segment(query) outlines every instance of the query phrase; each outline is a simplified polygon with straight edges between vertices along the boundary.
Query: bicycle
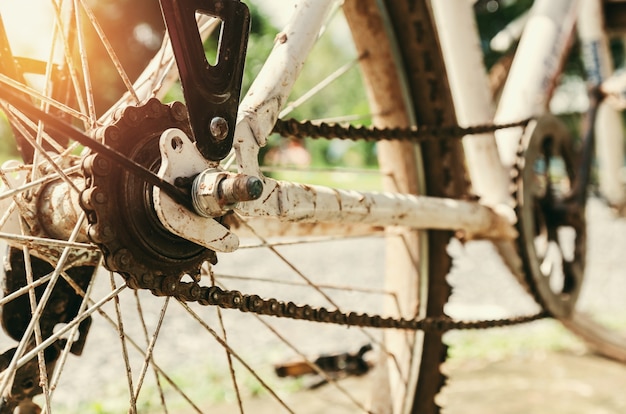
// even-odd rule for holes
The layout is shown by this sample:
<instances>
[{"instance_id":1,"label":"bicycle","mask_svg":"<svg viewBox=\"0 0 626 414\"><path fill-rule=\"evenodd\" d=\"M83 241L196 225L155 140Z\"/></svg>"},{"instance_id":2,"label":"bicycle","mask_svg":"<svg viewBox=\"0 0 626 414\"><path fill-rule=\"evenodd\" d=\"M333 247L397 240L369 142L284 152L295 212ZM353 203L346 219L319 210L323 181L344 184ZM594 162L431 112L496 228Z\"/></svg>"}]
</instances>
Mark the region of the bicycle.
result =
<instances>
[{"instance_id":1,"label":"bicycle","mask_svg":"<svg viewBox=\"0 0 626 414\"><path fill-rule=\"evenodd\" d=\"M114 336L119 336L129 411L148 410L151 396L162 410L179 406L165 400L173 394L193 410L203 412L191 393L206 393L213 385L193 384L184 391L160 364L178 365L205 357L184 338L161 354L157 340L176 333L178 323L165 319L173 298L180 304L180 312L203 328L224 354L221 362L209 359L209 365L225 372L242 413L247 374L278 402L276 405L292 411L254 359L250 362L242 355L251 349L247 328L233 336L242 312L269 330L283 349L302 359L307 370L319 374L355 410L364 412L436 412L435 398L445 379L439 369L447 353L442 333L451 329L485 328L527 322L551 315L567 323L614 358L625 360L622 339L598 335L608 330L575 311L582 280L585 191L575 191L577 161L569 157L571 142L558 119L515 111L515 120L463 114L443 24L465 18L457 34L471 34L471 13L441 11L442 3L388 1L381 9L375 1L345 1L342 9L354 39L356 60L362 70L374 129L276 120L328 16L336 15L335 1L300 1L287 28L277 34L274 49L248 92L239 103L249 18L246 6L236 0L201 2L195 0L161 0L169 37L134 84L123 70L86 2L52 3L53 15L60 29L51 31L66 56L48 63L13 56L6 33L1 32L1 105L15 133L23 162L9 162L2 169L1 238L10 246L4 275L3 329L18 344L2 355L2 412L34 409L33 397L51 413L64 364L79 363L90 350L93 358L104 351L91 339L98 330L91 328L93 313L114 328ZM359 192L274 179L260 171L259 150L273 131L291 137L375 139L385 193ZM445 316L444 307L451 292L446 277L452 262L445 248L454 235L465 240L491 239L512 272L543 307L537 313L494 321L456 321ZM339 335L346 344L366 340L378 349L371 406L351 394L334 376L308 357L312 340ZM97 116L90 90L90 62L81 29L89 23L100 36L128 91L110 109ZM387 249L387 278L367 276L372 270L363 255L357 256L366 269L336 285L335 276L322 280L321 268L357 237L385 236L364 245L376 253ZM578 238L572 256L553 260L566 267L564 276L546 274L537 264L542 257L534 238L546 230L546 242L554 242L558 227L571 227ZM200 39L222 24L216 64L208 64ZM187 104L162 102L177 65ZM512 129L518 135L506 152L511 161L498 154L492 132ZM321 253L328 261L296 265L292 261L306 258L311 252L307 242L331 246ZM268 262L266 275L229 277L229 269L261 271L259 263ZM573 30L572 2L560 2L571 19L563 24L562 40ZM509 180L499 160L518 173L514 199L509 191ZM268 277L288 287L288 298L275 298L277 287L266 285ZM313 327L303 321L304 338L299 338L291 319L325 323ZM25 82L33 73L44 79L41 91ZM134 305L138 315L135 320L122 319L122 310ZM562 159L560 176L547 168ZM195 367L189 371L201 377L211 373ZM559 191L552 179L560 178L566 189ZM97 269L101 263L109 272L109 281ZM470 196L468 177L479 203ZM136 302L121 304L123 296ZM240 350L231 345L238 336ZM452 42L475 38L458 36ZM477 80L479 93L487 91Z\"/></svg>"}]
</instances>

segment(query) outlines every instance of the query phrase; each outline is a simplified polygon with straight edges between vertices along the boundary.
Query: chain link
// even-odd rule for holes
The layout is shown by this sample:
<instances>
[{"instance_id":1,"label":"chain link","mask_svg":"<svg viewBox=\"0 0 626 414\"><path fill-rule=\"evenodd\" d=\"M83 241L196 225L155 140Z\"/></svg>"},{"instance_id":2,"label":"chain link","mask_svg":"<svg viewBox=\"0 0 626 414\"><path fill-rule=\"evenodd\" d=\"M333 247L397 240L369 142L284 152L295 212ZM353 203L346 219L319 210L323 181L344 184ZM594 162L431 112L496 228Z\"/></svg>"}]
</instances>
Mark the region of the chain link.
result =
<instances>
[{"instance_id":1,"label":"chain link","mask_svg":"<svg viewBox=\"0 0 626 414\"><path fill-rule=\"evenodd\" d=\"M393 318L354 312L344 312L337 309L329 309L325 307L313 307L309 305L298 305L292 302L286 302L274 298L264 299L257 295L249 295L236 290L224 290L217 286L201 287L195 282L176 282L166 277L161 283L168 284L167 294L188 302L196 302L206 306L217 306L224 309L235 309L240 311L263 315L322 323L328 323L341 325L387 329L420 330L428 332L443 332L451 330L473 330L516 325L534 321L550 316L544 311L529 315L502 319L467 321L454 320L448 317L442 317L418 319Z\"/></svg>"},{"instance_id":2,"label":"chain link","mask_svg":"<svg viewBox=\"0 0 626 414\"><path fill-rule=\"evenodd\" d=\"M503 124L486 124L467 127L463 127L456 125L438 127L425 125L419 127L397 128L381 128L361 126L357 127L352 125L344 126L334 123L313 123L309 121L300 122L294 119L284 120L278 120L272 132L285 136L300 139L313 138L377 141L386 140L394 140L409 141L415 143L422 143L430 140L451 139L460 139L466 135L473 135L494 132L501 129L527 126L532 118L516 122Z\"/></svg>"}]
</instances>

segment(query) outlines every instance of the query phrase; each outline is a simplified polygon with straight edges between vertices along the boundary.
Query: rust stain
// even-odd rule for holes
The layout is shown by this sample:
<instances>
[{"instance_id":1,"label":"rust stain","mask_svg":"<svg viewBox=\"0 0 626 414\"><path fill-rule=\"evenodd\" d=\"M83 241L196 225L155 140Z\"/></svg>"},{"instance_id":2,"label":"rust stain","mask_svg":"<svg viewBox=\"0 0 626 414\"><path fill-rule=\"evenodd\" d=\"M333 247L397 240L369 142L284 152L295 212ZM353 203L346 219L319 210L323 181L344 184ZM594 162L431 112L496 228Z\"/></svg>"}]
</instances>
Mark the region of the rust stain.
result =
<instances>
[{"instance_id":1,"label":"rust stain","mask_svg":"<svg viewBox=\"0 0 626 414\"><path fill-rule=\"evenodd\" d=\"M341 213L343 211L342 198L340 192L337 190L333 190L334 193L337 201L338 209Z\"/></svg>"},{"instance_id":2,"label":"rust stain","mask_svg":"<svg viewBox=\"0 0 626 414\"><path fill-rule=\"evenodd\" d=\"M275 41L281 44L285 44L288 40L288 37L286 33L282 32L281 32L276 35Z\"/></svg>"},{"instance_id":3,"label":"rust stain","mask_svg":"<svg viewBox=\"0 0 626 414\"><path fill-rule=\"evenodd\" d=\"M262 202L262 204L266 203L271 197L273 193L277 190L278 186L274 186L274 188L270 191L268 195Z\"/></svg>"}]
</instances>

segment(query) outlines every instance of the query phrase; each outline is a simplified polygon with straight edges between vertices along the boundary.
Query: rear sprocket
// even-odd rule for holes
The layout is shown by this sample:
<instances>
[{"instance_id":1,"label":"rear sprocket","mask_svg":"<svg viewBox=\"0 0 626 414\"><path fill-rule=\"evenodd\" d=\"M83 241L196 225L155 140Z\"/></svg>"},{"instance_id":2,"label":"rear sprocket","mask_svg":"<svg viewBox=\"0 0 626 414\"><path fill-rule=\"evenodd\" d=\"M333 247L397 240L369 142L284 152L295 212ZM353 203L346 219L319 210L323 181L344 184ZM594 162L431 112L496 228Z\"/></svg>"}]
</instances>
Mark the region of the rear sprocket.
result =
<instances>
[{"instance_id":1,"label":"rear sprocket","mask_svg":"<svg viewBox=\"0 0 626 414\"><path fill-rule=\"evenodd\" d=\"M137 288L149 287L156 294L162 294L154 281L169 278L179 279L186 274L194 276L199 274L201 265L205 262L216 262L215 252L170 233L160 222L155 211L149 184L131 172L117 166L102 154L93 154L84 159L83 168L86 179L86 188L81 195L81 205L86 212L89 223L88 234L91 240L99 246L103 253L105 267L124 276L130 287ZM126 155L129 159L154 172L158 171L162 160L158 142L162 133L169 128L176 128L191 134L186 107L179 101L166 106L156 99L151 99L143 105L125 108L116 121L100 131L100 138L109 146Z\"/></svg>"}]
</instances>

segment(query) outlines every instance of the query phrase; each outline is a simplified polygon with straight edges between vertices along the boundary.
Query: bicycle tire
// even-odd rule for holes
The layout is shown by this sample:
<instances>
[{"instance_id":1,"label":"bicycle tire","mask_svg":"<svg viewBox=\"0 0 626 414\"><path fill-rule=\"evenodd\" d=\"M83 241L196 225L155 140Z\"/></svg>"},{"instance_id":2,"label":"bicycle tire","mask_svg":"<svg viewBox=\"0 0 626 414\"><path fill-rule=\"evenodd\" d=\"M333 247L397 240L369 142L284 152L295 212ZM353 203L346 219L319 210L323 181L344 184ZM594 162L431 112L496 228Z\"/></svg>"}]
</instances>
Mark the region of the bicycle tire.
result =
<instances>
[{"instance_id":1,"label":"bicycle tire","mask_svg":"<svg viewBox=\"0 0 626 414\"><path fill-rule=\"evenodd\" d=\"M379 126L403 126L411 124L441 125L454 122L454 113L444 73L443 64L428 4L420 2L403 4L391 1L386 4L387 12L381 12L374 2L348 1L344 6L345 13L353 26L357 47L372 57L361 61L365 75L369 74L373 86L371 99L377 110L372 112L385 114L399 96L405 96L411 110L400 112L396 106L390 110L392 115L375 120ZM387 250L395 252L386 273L402 275L398 282L412 304L405 315L412 317L441 316L450 291L446 278L451 263L445 249L451 236L450 232L429 232L426 236L408 232L400 237L392 235ZM382 144L381 169L391 169L397 174L387 190L451 197L460 196L465 191L460 145L442 141L423 145L419 154L405 144L388 143ZM445 358L446 348L440 333L417 334L416 346L408 367L409 386L398 401L386 401L377 395L373 409L377 412L437 412L436 396L445 379L440 371L440 365ZM12 163L2 170L4 177L11 176L12 185L5 182L4 196L17 200L18 207L9 207L7 211L20 210L20 215L30 227L40 224L37 214L26 217L29 204L20 198L25 194L38 198L42 192L54 192L54 186L37 184L35 179L25 177L28 169ZM6 281L20 280L32 273L36 280L51 273L49 265L33 265L42 254L29 250L24 238L18 241L5 235L5 240L14 245L10 254L21 256L20 260L9 260L5 269L5 297L23 286L7 286ZM50 246L60 246L53 255L45 258L53 264L63 256L63 246L73 245L92 253L94 248L71 240L58 244L55 234L69 229L56 229L52 226L43 230ZM48 140L45 150L63 154L65 165L46 157L44 165L76 171L80 157L74 157L62 152L66 142L59 138L60 146ZM82 118L87 133L94 133L93 126L102 128L121 115L112 108L98 121L88 114ZM77 277L90 280L98 256L94 254L82 262L76 260L72 269L83 263L87 275ZM20 135L28 135L38 129L33 126L24 127L24 123L15 112L11 112L13 125ZM376 390L394 389L388 383L388 373L378 375L387 386L375 385ZM83 350L86 331L71 352L79 355ZM415 21L424 25L422 34L428 37L418 39ZM153 366L155 377L170 381L157 366ZM18 183L22 179L33 181L34 192L26 185ZM35 161L45 156L39 147L34 150ZM418 252L427 255L417 267L415 263ZM389 49L379 47L381 37L390 43ZM397 247L399 239L402 245L409 240L410 248L403 247L401 254ZM128 104L127 98L117 102L115 106L123 108ZM18 221L6 226L14 225L13 232L19 235ZM74 316L68 316L55 322L68 323ZM406 290L407 278L413 278L411 290ZM398 262L408 263L409 269L399 269ZM436 92L425 96L427 87L436 88ZM13 198L11 187L17 187L18 198ZM429 61L416 61L413 56L427 57ZM65 176L66 181L74 181L73 172ZM82 211L71 211L77 221ZM71 296L70 301L78 300L69 294L70 289L61 293ZM376 55L381 52L391 59L383 59ZM397 84L397 79L404 79L408 85ZM382 73L379 69L382 61L387 68ZM18 339L22 332L13 332L14 339ZM401 158L405 160L401 168L396 161ZM131 410L136 403L131 395L130 402ZM55 327L48 327L44 339ZM53 276L59 276L60 271L52 271ZM26 329L23 321L18 331ZM35 296L40 299L41 291L37 290ZM381 91L389 95L374 96ZM26 398L24 404L30 404L30 398ZM59 302L53 293L52 301ZM86 241L84 233L78 237ZM11 359L7 353L6 365ZM381 82L380 73L386 74ZM72 112L62 107L61 111Z\"/></svg>"}]
</instances>

